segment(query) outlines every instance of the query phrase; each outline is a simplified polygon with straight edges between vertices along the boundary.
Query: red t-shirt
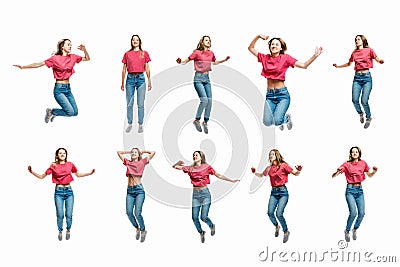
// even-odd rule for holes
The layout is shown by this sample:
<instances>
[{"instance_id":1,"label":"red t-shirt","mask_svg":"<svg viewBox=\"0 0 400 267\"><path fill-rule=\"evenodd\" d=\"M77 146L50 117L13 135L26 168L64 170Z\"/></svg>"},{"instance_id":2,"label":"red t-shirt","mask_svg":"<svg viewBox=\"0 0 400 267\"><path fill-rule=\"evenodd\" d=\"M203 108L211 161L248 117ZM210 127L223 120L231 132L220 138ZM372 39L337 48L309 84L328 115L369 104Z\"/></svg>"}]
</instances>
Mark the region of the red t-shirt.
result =
<instances>
[{"instance_id":1,"label":"red t-shirt","mask_svg":"<svg viewBox=\"0 0 400 267\"><path fill-rule=\"evenodd\" d=\"M349 62L355 62L355 65L354 70L359 70L373 68L373 61L377 56L373 50L374 49L368 48L357 49L353 51L349 60Z\"/></svg>"},{"instance_id":2,"label":"red t-shirt","mask_svg":"<svg viewBox=\"0 0 400 267\"><path fill-rule=\"evenodd\" d=\"M45 173L48 175L52 174L52 182L58 185L64 185L68 184L74 180L71 173L76 173L77 169L73 163L69 162L65 162L64 164L57 164L53 163L46 171Z\"/></svg>"},{"instance_id":3,"label":"red t-shirt","mask_svg":"<svg viewBox=\"0 0 400 267\"><path fill-rule=\"evenodd\" d=\"M272 187L277 187L285 185L288 181L288 175L294 170L286 163L281 163L281 165L280 166L276 166L272 165L271 166L267 166L263 173L264 176L269 176L270 178L270 182Z\"/></svg>"},{"instance_id":4,"label":"red t-shirt","mask_svg":"<svg viewBox=\"0 0 400 267\"><path fill-rule=\"evenodd\" d=\"M261 74L263 76L271 79L284 81L285 79L285 75L286 71L289 67L293 68L297 60L289 55L285 54L280 54L276 57L272 57L270 54L266 54L258 53L258 62L261 62L263 67Z\"/></svg>"},{"instance_id":5,"label":"red t-shirt","mask_svg":"<svg viewBox=\"0 0 400 267\"><path fill-rule=\"evenodd\" d=\"M349 183L360 183L365 180L365 172L369 172L369 167L365 161L361 160L360 160L356 162L346 162L341 165L342 168L343 166L343 171L345 175L348 184Z\"/></svg>"},{"instance_id":6,"label":"red t-shirt","mask_svg":"<svg viewBox=\"0 0 400 267\"><path fill-rule=\"evenodd\" d=\"M44 61L46 66L50 68L51 66L53 69L53 74L55 79L59 80L63 80L67 79L75 72L73 68L76 63L80 63L82 61L82 57L78 55L72 54L70 54L66 56L59 55L55 55Z\"/></svg>"},{"instance_id":7,"label":"red t-shirt","mask_svg":"<svg viewBox=\"0 0 400 267\"><path fill-rule=\"evenodd\" d=\"M195 186L205 186L210 183L209 174L213 175L216 173L214 169L209 165L205 163L206 164L202 164L199 166L184 166L182 169L184 173L188 173L189 176L191 180L191 183Z\"/></svg>"},{"instance_id":8,"label":"red t-shirt","mask_svg":"<svg viewBox=\"0 0 400 267\"><path fill-rule=\"evenodd\" d=\"M214 53L210 50L196 50L187 58L194 61L194 67L195 71L202 72L204 72L211 71L211 62L215 62L216 60Z\"/></svg>"},{"instance_id":9,"label":"red t-shirt","mask_svg":"<svg viewBox=\"0 0 400 267\"><path fill-rule=\"evenodd\" d=\"M143 51L143 56L141 55L142 51L138 50L139 51L134 51L132 50L125 53L122 60L122 63L126 64L128 73L136 73L145 72L146 68L145 69L145 64L151 61L151 60L147 51Z\"/></svg>"},{"instance_id":10,"label":"red t-shirt","mask_svg":"<svg viewBox=\"0 0 400 267\"><path fill-rule=\"evenodd\" d=\"M123 163L127 168L126 172L126 176L133 175L131 176L140 177L143 175L145 164L146 166L149 162L147 157L142 159L138 161L133 161L127 160L125 157Z\"/></svg>"}]
</instances>

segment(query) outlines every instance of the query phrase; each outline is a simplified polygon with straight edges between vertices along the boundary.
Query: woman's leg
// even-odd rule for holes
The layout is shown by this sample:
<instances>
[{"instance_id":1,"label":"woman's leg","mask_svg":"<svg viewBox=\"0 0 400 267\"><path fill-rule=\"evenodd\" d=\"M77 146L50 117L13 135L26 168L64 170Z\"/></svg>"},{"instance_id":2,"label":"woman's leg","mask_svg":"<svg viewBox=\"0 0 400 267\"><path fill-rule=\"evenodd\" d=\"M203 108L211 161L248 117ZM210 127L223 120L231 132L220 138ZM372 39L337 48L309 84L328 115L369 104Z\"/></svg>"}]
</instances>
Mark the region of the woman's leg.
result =
<instances>
[{"instance_id":1,"label":"woman's leg","mask_svg":"<svg viewBox=\"0 0 400 267\"><path fill-rule=\"evenodd\" d=\"M192 219L194 224L196 228L199 233L202 233L202 230L199 218L200 210L201 206L200 197L197 191L199 190L193 190L192 201Z\"/></svg>"},{"instance_id":2,"label":"woman's leg","mask_svg":"<svg viewBox=\"0 0 400 267\"><path fill-rule=\"evenodd\" d=\"M145 197L145 193L143 189L141 188L137 188L136 191L137 191L136 193L135 204L134 213L139 225L140 229L140 231L144 231L145 230L145 226L142 214L142 208L144 203Z\"/></svg>"},{"instance_id":3,"label":"woman's leg","mask_svg":"<svg viewBox=\"0 0 400 267\"><path fill-rule=\"evenodd\" d=\"M57 188L57 185L55 191L54 195L54 199L56 208L57 224L58 230L60 233L63 229L64 208L64 197L63 190Z\"/></svg>"},{"instance_id":4,"label":"woman's leg","mask_svg":"<svg viewBox=\"0 0 400 267\"><path fill-rule=\"evenodd\" d=\"M263 120L263 124L266 126L272 126L274 123L274 117L273 115L275 111L276 107L276 105L275 100L273 95L267 92L267 93L264 105Z\"/></svg>"},{"instance_id":5,"label":"woman's leg","mask_svg":"<svg viewBox=\"0 0 400 267\"><path fill-rule=\"evenodd\" d=\"M199 81L194 81L194 86L197 93L199 97L200 101L195 117L196 120L200 120L203 112L208 104L208 98L206 93L206 89L203 82ZM211 107L210 108L211 110Z\"/></svg>"},{"instance_id":6,"label":"woman's leg","mask_svg":"<svg viewBox=\"0 0 400 267\"><path fill-rule=\"evenodd\" d=\"M354 195L354 189L352 188L347 188L345 193L347 205L348 205L349 213L349 214L346 225L346 231L349 232L354 221L357 215L356 201Z\"/></svg>"},{"instance_id":7,"label":"woman's leg","mask_svg":"<svg viewBox=\"0 0 400 267\"><path fill-rule=\"evenodd\" d=\"M73 104L74 104L76 108L76 104L74 100L72 105L70 102L70 96L69 96L71 93L69 88L68 90L64 84L56 84L54 88L53 94L55 99L57 102L61 107L61 109L52 109L52 115L57 116L74 116L75 112Z\"/></svg>"},{"instance_id":8,"label":"woman's leg","mask_svg":"<svg viewBox=\"0 0 400 267\"><path fill-rule=\"evenodd\" d=\"M206 80L208 81L203 83L207 99L207 103L205 107L204 116L204 122L207 123L210 117L212 105L212 95L211 84L209 80Z\"/></svg>"},{"instance_id":9,"label":"woman's leg","mask_svg":"<svg viewBox=\"0 0 400 267\"><path fill-rule=\"evenodd\" d=\"M77 116L78 114L78 108L75 100L71 90L68 90L70 91L66 93L66 96L71 106L73 111L73 115L71 116Z\"/></svg>"},{"instance_id":10,"label":"woman's leg","mask_svg":"<svg viewBox=\"0 0 400 267\"><path fill-rule=\"evenodd\" d=\"M129 125L131 125L133 121L133 114L134 96L135 89L134 84L134 78L130 77L130 74L128 74L126 81L125 89L126 93L127 112L127 121Z\"/></svg>"},{"instance_id":11,"label":"woman's leg","mask_svg":"<svg viewBox=\"0 0 400 267\"><path fill-rule=\"evenodd\" d=\"M281 125L287 122L287 118L285 116L288 109L290 105L290 95L287 89L283 88L284 89L277 89L281 91L275 95L278 100L274 113L273 114L276 127L277 126Z\"/></svg>"},{"instance_id":12,"label":"woman's leg","mask_svg":"<svg viewBox=\"0 0 400 267\"><path fill-rule=\"evenodd\" d=\"M211 220L208 216L209 211L211 204L211 195L208 189L208 188L201 190L202 197L201 206L201 212L200 219L204 222L211 228L212 228L213 224Z\"/></svg>"},{"instance_id":13,"label":"woman's leg","mask_svg":"<svg viewBox=\"0 0 400 267\"><path fill-rule=\"evenodd\" d=\"M275 227L279 226L278 225L278 222L275 216L275 210L278 204L279 199L277 197L275 194L274 189L272 189L271 192L268 204L268 209L267 213L270 220Z\"/></svg>"},{"instance_id":14,"label":"woman's leg","mask_svg":"<svg viewBox=\"0 0 400 267\"><path fill-rule=\"evenodd\" d=\"M282 227L283 232L286 232L288 229L284 215L283 217L284 210L288 202L289 195L286 189L285 189L279 193L280 197L277 204L276 215Z\"/></svg>"},{"instance_id":15,"label":"woman's leg","mask_svg":"<svg viewBox=\"0 0 400 267\"><path fill-rule=\"evenodd\" d=\"M144 104L146 92L146 85L144 75L140 75L137 79L137 87L136 85L137 91L137 98L138 118L138 124L141 125L143 124L144 118Z\"/></svg>"},{"instance_id":16,"label":"woman's leg","mask_svg":"<svg viewBox=\"0 0 400 267\"><path fill-rule=\"evenodd\" d=\"M365 82L363 85L362 90L361 101L361 105L363 106L366 116L367 119L371 118L371 116L370 107L368 102L370 94L372 90L372 78L370 74L369 74L365 76L364 81Z\"/></svg>"},{"instance_id":17,"label":"woman's leg","mask_svg":"<svg viewBox=\"0 0 400 267\"><path fill-rule=\"evenodd\" d=\"M134 206L135 202L135 197L132 189L128 187L127 191L126 200L126 213L130 221L135 228L137 228L139 227L135 217L133 213Z\"/></svg>"},{"instance_id":18,"label":"woman's leg","mask_svg":"<svg viewBox=\"0 0 400 267\"><path fill-rule=\"evenodd\" d=\"M66 220L66 228L68 232L71 228L72 224L72 220L74 203L74 196L73 191L71 187L68 187L70 188L64 190L65 194L65 208L66 210L65 214Z\"/></svg>"},{"instance_id":19,"label":"woman's leg","mask_svg":"<svg viewBox=\"0 0 400 267\"><path fill-rule=\"evenodd\" d=\"M358 215L354 225L354 229L358 229L364 217L365 213L365 204L363 190L364 189L360 188L357 190L359 191L357 196L355 199L356 204L358 212Z\"/></svg>"},{"instance_id":20,"label":"woman's leg","mask_svg":"<svg viewBox=\"0 0 400 267\"><path fill-rule=\"evenodd\" d=\"M360 105L360 98L362 87L360 83L361 81L359 77L361 77L360 76L356 74L354 77L352 87L352 102L356 111L359 115L363 114L363 112Z\"/></svg>"}]
</instances>

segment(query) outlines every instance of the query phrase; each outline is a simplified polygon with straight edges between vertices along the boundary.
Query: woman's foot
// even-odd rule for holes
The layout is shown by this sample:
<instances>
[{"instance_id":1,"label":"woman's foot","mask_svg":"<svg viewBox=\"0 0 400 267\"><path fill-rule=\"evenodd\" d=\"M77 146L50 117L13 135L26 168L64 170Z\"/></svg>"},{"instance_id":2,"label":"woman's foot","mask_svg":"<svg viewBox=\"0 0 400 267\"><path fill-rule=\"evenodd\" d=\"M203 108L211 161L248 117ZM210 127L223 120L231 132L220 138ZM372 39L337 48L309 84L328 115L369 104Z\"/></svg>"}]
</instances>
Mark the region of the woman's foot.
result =
<instances>
[{"instance_id":1,"label":"woman's foot","mask_svg":"<svg viewBox=\"0 0 400 267\"><path fill-rule=\"evenodd\" d=\"M214 223L210 229L211 229L211 236L214 236L215 234L215 225Z\"/></svg>"},{"instance_id":2,"label":"woman's foot","mask_svg":"<svg viewBox=\"0 0 400 267\"><path fill-rule=\"evenodd\" d=\"M370 117L365 119L367 120L366 121L364 125L364 129L367 129L370 125L372 118Z\"/></svg>"},{"instance_id":3,"label":"woman's foot","mask_svg":"<svg viewBox=\"0 0 400 267\"><path fill-rule=\"evenodd\" d=\"M70 238L70 230L67 230L66 233L66 240L69 240Z\"/></svg>"},{"instance_id":4,"label":"woman's foot","mask_svg":"<svg viewBox=\"0 0 400 267\"><path fill-rule=\"evenodd\" d=\"M138 129L138 133L143 133L143 125L139 124Z\"/></svg>"},{"instance_id":5,"label":"woman's foot","mask_svg":"<svg viewBox=\"0 0 400 267\"><path fill-rule=\"evenodd\" d=\"M136 237L135 235L136 240L139 240L140 236L140 230L138 227L136 230Z\"/></svg>"},{"instance_id":6,"label":"woman's foot","mask_svg":"<svg viewBox=\"0 0 400 267\"><path fill-rule=\"evenodd\" d=\"M201 129L200 121L198 120L194 120L193 123L197 131L202 132L202 127Z\"/></svg>"},{"instance_id":7,"label":"woman's foot","mask_svg":"<svg viewBox=\"0 0 400 267\"><path fill-rule=\"evenodd\" d=\"M45 123L48 123L50 120L52 116L52 110L51 108L47 108L46 110L45 119Z\"/></svg>"},{"instance_id":8,"label":"woman's foot","mask_svg":"<svg viewBox=\"0 0 400 267\"><path fill-rule=\"evenodd\" d=\"M202 126L203 124L203 129L205 134L208 134L208 124L206 122L203 122Z\"/></svg>"},{"instance_id":9,"label":"woman's foot","mask_svg":"<svg viewBox=\"0 0 400 267\"><path fill-rule=\"evenodd\" d=\"M141 237L140 242L144 242L146 238L147 232L146 230L142 230L144 231L140 231L141 235Z\"/></svg>"},{"instance_id":10,"label":"woman's foot","mask_svg":"<svg viewBox=\"0 0 400 267\"><path fill-rule=\"evenodd\" d=\"M61 241L62 239L62 231L59 231L58 236L58 240Z\"/></svg>"},{"instance_id":11,"label":"woman's foot","mask_svg":"<svg viewBox=\"0 0 400 267\"><path fill-rule=\"evenodd\" d=\"M207 232L203 231L200 233L200 238L202 243L206 242L205 241L205 233Z\"/></svg>"},{"instance_id":12,"label":"woman's foot","mask_svg":"<svg viewBox=\"0 0 400 267\"><path fill-rule=\"evenodd\" d=\"M353 229L352 232L352 236L353 240L356 240L357 238L357 229Z\"/></svg>"},{"instance_id":13,"label":"woman's foot","mask_svg":"<svg viewBox=\"0 0 400 267\"><path fill-rule=\"evenodd\" d=\"M291 232L287 231L285 233L284 231L283 243L286 243L288 241L290 233Z\"/></svg>"},{"instance_id":14,"label":"woman's foot","mask_svg":"<svg viewBox=\"0 0 400 267\"><path fill-rule=\"evenodd\" d=\"M130 132L132 128L132 124L128 124L127 128L125 129L126 133L129 133Z\"/></svg>"},{"instance_id":15,"label":"woman's foot","mask_svg":"<svg viewBox=\"0 0 400 267\"><path fill-rule=\"evenodd\" d=\"M275 237L278 237L279 235L280 226L278 224L275 229Z\"/></svg>"},{"instance_id":16,"label":"woman's foot","mask_svg":"<svg viewBox=\"0 0 400 267\"><path fill-rule=\"evenodd\" d=\"M361 113L359 114L360 118L360 122L363 123L364 123L364 113Z\"/></svg>"},{"instance_id":17,"label":"woman's foot","mask_svg":"<svg viewBox=\"0 0 400 267\"><path fill-rule=\"evenodd\" d=\"M287 126L288 130L291 130L293 126L292 117L291 119L291 114L286 114L287 120Z\"/></svg>"},{"instance_id":18,"label":"woman's foot","mask_svg":"<svg viewBox=\"0 0 400 267\"><path fill-rule=\"evenodd\" d=\"M345 234L345 238L346 242L350 242L350 238L349 231L345 230L344 232Z\"/></svg>"}]
</instances>

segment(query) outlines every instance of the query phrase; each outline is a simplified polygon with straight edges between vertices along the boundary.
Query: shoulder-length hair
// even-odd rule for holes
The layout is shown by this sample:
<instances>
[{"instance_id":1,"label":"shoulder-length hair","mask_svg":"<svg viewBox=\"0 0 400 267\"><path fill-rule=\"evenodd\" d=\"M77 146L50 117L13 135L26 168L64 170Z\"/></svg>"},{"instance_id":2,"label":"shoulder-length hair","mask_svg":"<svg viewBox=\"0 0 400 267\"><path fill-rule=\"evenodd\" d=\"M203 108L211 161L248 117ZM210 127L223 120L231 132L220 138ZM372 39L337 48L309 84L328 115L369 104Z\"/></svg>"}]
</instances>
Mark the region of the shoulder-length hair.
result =
<instances>
[{"instance_id":1,"label":"shoulder-length hair","mask_svg":"<svg viewBox=\"0 0 400 267\"><path fill-rule=\"evenodd\" d=\"M205 35L203 36L202 36L198 43L198 44L195 50L196 50L204 51L205 48L203 42L205 38L209 38L210 40L210 48L211 46L211 40L210 36Z\"/></svg>"},{"instance_id":2,"label":"shoulder-length hair","mask_svg":"<svg viewBox=\"0 0 400 267\"><path fill-rule=\"evenodd\" d=\"M270 49L272 41L274 40L278 40L281 44L281 48L282 48L280 52L278 53L283 54L285 53L287 49L287 45L286 45L285 41L282 41L284 40L278 37L275 37L271 39L268 42L268 47L271 53L271 49Z\"/></svg>"}]
</instances>

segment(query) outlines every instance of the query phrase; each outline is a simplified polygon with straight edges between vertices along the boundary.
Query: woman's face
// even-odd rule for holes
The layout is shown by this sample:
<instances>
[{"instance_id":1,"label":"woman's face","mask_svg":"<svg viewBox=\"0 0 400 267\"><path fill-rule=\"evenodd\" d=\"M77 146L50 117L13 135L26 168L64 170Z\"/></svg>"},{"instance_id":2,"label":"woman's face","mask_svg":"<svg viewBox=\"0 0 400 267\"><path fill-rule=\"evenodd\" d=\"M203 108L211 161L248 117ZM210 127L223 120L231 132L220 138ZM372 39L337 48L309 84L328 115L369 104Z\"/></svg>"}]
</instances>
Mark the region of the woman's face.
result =
<instances>
[{"instance_id":1,"label":"woman's face","mask_svg":"<svg viewBox=\"0 0 400 267\"><path fill-rule=\"evenodd\" d=\"M212 47L211 46L211 41L209 37L205 37L203 40L203 45L208 48Z\"/></svg>"},{"instance_id":2,"label":"woman's face","mask_svg":"<svg viewBox=\"0 0 400 267\"><path fill-rule=\"evenodd\" d=\"M194 152L193 155L193 161L196 163L200 163L201 161L201 156L198 152Z\"/></svg>"},{"instance_id":3,"label":"woman's face","mask_svg":"<svg viewBox=\"0 0 400 267\"><path fill-rule=\"evenodd\" d=\"M68 54L71 53L72 45L72 43L68 40L67 39L64 43L64 44L62 48L62 50Z\"/></svg>"},{"instance_id":4,"label":"woman's face","mask_svg":"<svg viewBox=\"0 0 400 267\"><path fill-rule=\"evenodd\" d=\"M66 155L67 155L65 150L61 149L58 151L57 157L59 161L65 161L66 159Z\"/></svg>"},{"instance_id":5,"label":"woman's face","mask_svg":"<svg viewBox=\"0 0 400 267\"><path fill-rule=\"evenodd\" d=\"M131 41L133 47L135 48L139 47L140 42L139 37L135 36L134 36Z\"/></svg>"},{"instance_id":6,"label":"woman's face","mask_svg":"<svg viewBox=\"0 0 400 267\"><path fill-rule=\"evenodd\" d=\"M270 44L270 47L269 47L271 54L279 54L282 49L281 44L281 42L279 40L275 39L273 39Z\"/></svg>"},{"instance_id":7,"label":"woman's face","mask_svg":"<svg viewBox=\"0 0 400 267\"><path fill-rule=\"evenodd\" d=\"M134 159L138 159L140 155L138 150L137 149L133 149L131 152L131 158Z\"/></svg>"},{"instance_id":8,"label":"woman's face","mask_svg":"<svg viewBox=\"0 0 400 267\"><path fill-rule=\"evenodd\" d=\"M351 156L354 160L359 158L359 150L357 148L353 148L351 151Z\"/></svg>"},{"instance_id":9,"label":"woman's face","mask_svg":"<svg viewBox=\"0 0 400 267\"><path fill-rule=\"evenodd\" d=\"M358 47L362 47L363 45L363 41L361 37L360 36L356 36L355 41L355 45Z\"/></svg>"},{"instance_id":10,"label":"woman's face","mask_svg":"<svg viewBox=\"0 0 400 267\"><path fill-rule=\"evenodd\" d=\"M276 156L275 151L270 151L269 156L269 161L272 162L276 160Z\"/></svg>"}]
</instances>

